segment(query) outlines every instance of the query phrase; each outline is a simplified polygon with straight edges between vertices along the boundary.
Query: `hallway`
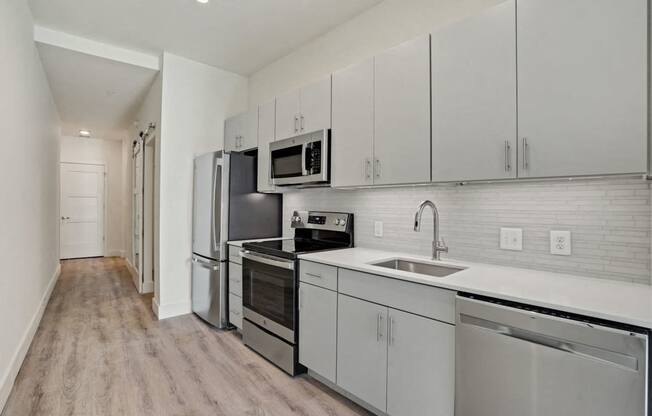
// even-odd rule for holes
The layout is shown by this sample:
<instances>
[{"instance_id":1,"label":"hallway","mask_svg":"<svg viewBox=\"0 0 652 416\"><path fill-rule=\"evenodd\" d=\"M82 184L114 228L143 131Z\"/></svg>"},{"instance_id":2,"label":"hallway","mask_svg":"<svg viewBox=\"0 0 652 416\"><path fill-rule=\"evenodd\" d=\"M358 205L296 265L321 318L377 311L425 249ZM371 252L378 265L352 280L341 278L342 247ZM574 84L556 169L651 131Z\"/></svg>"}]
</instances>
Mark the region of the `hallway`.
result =
<instances>
[{"instance_id":1,"label":"hallway","mask_svg":"<svg viewBox=\"0 0 652 416\"><path fill-rule=\"evenodd\" d=\"M291 378L244 346L236 332L216 332L191 315L160 321L156 321L151 309L151 296L141 296L136 292L125 264L119 257L63 261L61 275L2 416L56 415L261 415L339 415L367 415L365 411L308 378Z\"/></svg>"}]
</instances>

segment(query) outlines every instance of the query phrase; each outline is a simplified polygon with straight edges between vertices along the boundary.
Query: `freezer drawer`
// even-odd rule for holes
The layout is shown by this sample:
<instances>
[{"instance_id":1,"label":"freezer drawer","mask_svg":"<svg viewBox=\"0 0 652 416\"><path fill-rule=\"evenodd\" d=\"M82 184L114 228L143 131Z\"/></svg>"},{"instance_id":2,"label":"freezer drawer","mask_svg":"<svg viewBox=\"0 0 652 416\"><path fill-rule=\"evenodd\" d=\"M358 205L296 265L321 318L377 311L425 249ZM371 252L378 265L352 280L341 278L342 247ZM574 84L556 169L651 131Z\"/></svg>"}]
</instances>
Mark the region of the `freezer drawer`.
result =
<instances>
[{"instance_id":1,"label":"freezer drawer","mask_svg":"<svg viewBox=\"0 0 652 416\"><path fill-rule=\"evenodd\" d=\"M549 311L522 309L513 305L498 304L458 296L456 304L456 416L642 416L647 415L647 375L648 335L641 330L573 319L567 315L552 316Z\"/></svg>"},{"instance_id":2,"label":"freezer drawer","mask_svg":"<svg viewBox=\"0 0 652 416\"><path fill-rule=\"evenodd\" d=\"M228 325L227 306L226 273L226 264L207 259L197 255L193 255L192 260L192 285L191 289L192 307L192 311L201 318L212 325L219 328L224 328Z\"/></svg>"}]
</instances>

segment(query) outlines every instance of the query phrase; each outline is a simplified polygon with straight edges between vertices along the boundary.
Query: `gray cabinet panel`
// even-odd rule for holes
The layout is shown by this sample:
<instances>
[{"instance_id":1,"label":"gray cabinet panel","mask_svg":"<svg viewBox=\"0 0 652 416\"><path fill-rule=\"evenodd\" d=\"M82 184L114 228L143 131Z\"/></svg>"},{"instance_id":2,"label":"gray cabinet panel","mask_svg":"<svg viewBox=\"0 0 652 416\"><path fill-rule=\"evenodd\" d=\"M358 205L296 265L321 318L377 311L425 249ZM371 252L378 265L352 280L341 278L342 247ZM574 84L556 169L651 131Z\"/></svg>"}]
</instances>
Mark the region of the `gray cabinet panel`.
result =
<instances>
[{"instance_id":1,"label":"gray cabinet panel","mask_svg":"<svg viewBox=\"0 0 652 416\"><path fill-rule=\"evenodd\" d=\"M300 132L305 133L312 132L317 130L328 129L331 127L331 76L308 85L302 88L300 94L300 113L299 128Z\"/></svg>"},{"instance_id":2,"label":"gray cabinet panel","mask_svg":"<svg viewBox=\"0 0 652 416\"><path fill-rule=\"evenodd\" d=\"M519 0L517 12L518 64L518 122L520 154L519 177L570 176L604 174L641 173L647 171L647 29L647 0Z\"/></svg>"},{"instance_id":3,"label":"gray cabinet panel","mask_svg":"<svg viewBox=\"0 0 652 416\"><path fill-rule=\"evenodd\" d=\"M432 181L449 181L503 179L516 178L517 123L516 114L516 65L515 0L510 0L464 20L444 27L432 34Z\"/></svg>"},{"instance_id":4,"label":"gray cabinet panel","mask_svg":"<svg viewBox=\"0 0 652 416\"><path fill-rule=\"evenodd\" d=\"M370 59L362 63L347 68L333 74L333 108L331 161L332 165L332 186L337 187L367 185L373 184L373 171L372 167L373 157L374 123L374 60Z\"/></svg>"},{"instance_id":5,"label":"gray cabinet panel","mask_svg":"<svg viewBox=\"0 0 652 416\"><path fill-rule=\"evenodd\" d=\"M338 295L338 333L337 356L337 385L380 410L386 410L387 352L387 308L368 302L342 295Z\"/></svg>"},{"instance_id":6,"label":"gray cabinet panel","mask_svg":"<svg viewBox=\"0 0 652 416\"><path fill-rule=\"evenodd\" d=\"M275 119L276 115L275 108L275 100L259 106L258 115L258 178L257 187L259 192L273 192L275 189L271 182L270 171L270 163L269 144L274 141L275 135Z\"/></svg>"},{"instance_id":7,"label":"gray cabinet panel","mask_svg":"<svg viewBox=\"0 0 652 416\"><path fill-rule=\"evenodd\" d=\"M375 59L375 139L374 143L375 165L374 184L398 184L428 182L431 178L430 129L430 36L425 36L382 52Z\"/></svg>"},{"instance_id":8,"label":"gray cabinet panel","mask_svg":"<svg viewBox=\"0 0 652 416\"><path fill-rule=\"evenodd\" d=\"M454 326L389 308L387 399L387 413L391 416L420 416L424 415L441 416L452 416L454 412L455 330Z\"/></svg>"},{"instance_id":9,"label":"gray cabinet panel","mask_svg":"<svg viewBox=\"0 0 652 416\"><path fill-rule=\"evenodd\" d=\"M337 298L337 293L329 290L301 282L300 289L299 344L299 362L332 382L336 382Z\"/></svg>"}]
</instances>

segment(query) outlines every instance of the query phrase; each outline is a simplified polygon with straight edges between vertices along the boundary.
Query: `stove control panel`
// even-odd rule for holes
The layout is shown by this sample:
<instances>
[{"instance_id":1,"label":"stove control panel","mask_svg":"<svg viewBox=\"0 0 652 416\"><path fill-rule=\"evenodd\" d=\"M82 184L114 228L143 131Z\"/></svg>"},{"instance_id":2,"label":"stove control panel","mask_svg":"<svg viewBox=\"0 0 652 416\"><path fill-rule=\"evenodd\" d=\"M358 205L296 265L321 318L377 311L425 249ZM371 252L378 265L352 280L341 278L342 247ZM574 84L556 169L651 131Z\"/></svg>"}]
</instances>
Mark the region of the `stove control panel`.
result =
<instances>
[{"instance_id":1,"label":"stove control panel","mask_svg":"<svg viewBox=\"0 0 652 416\"><path fill-rule=\"evenodd\" d=\"M347 232L347 227L353 214L333 212L301 211L294 211L291 220L291 228L305 228L318 229Z\"/></svg>"}]
</instances>

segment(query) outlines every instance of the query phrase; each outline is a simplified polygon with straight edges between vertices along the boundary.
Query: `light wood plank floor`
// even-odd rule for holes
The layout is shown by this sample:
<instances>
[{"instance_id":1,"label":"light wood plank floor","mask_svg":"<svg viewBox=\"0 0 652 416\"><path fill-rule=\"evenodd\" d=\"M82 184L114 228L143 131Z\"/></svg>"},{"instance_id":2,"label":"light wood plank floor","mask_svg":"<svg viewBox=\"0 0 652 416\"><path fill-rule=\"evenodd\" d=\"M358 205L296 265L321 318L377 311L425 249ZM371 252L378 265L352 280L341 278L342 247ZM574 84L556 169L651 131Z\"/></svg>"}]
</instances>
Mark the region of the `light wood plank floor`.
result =
<instances>
[{"instance_id":1,"label":"light wood plank floor","mask_svg":"<svg viewBox=\"0 0 652 416\"><path fill-rule=\"evenodd\" d=\"M243 345L237 333L213 330L191 315L160 321L156 321L151 309L151 296L141 296L136 292L123 260L116 258L65 261L61 276L2 415L7 416L49 415L135 415L244 415L269 416L369 415L364 410L308 377L291 378Z\"/></svg>"}]
</instances>

